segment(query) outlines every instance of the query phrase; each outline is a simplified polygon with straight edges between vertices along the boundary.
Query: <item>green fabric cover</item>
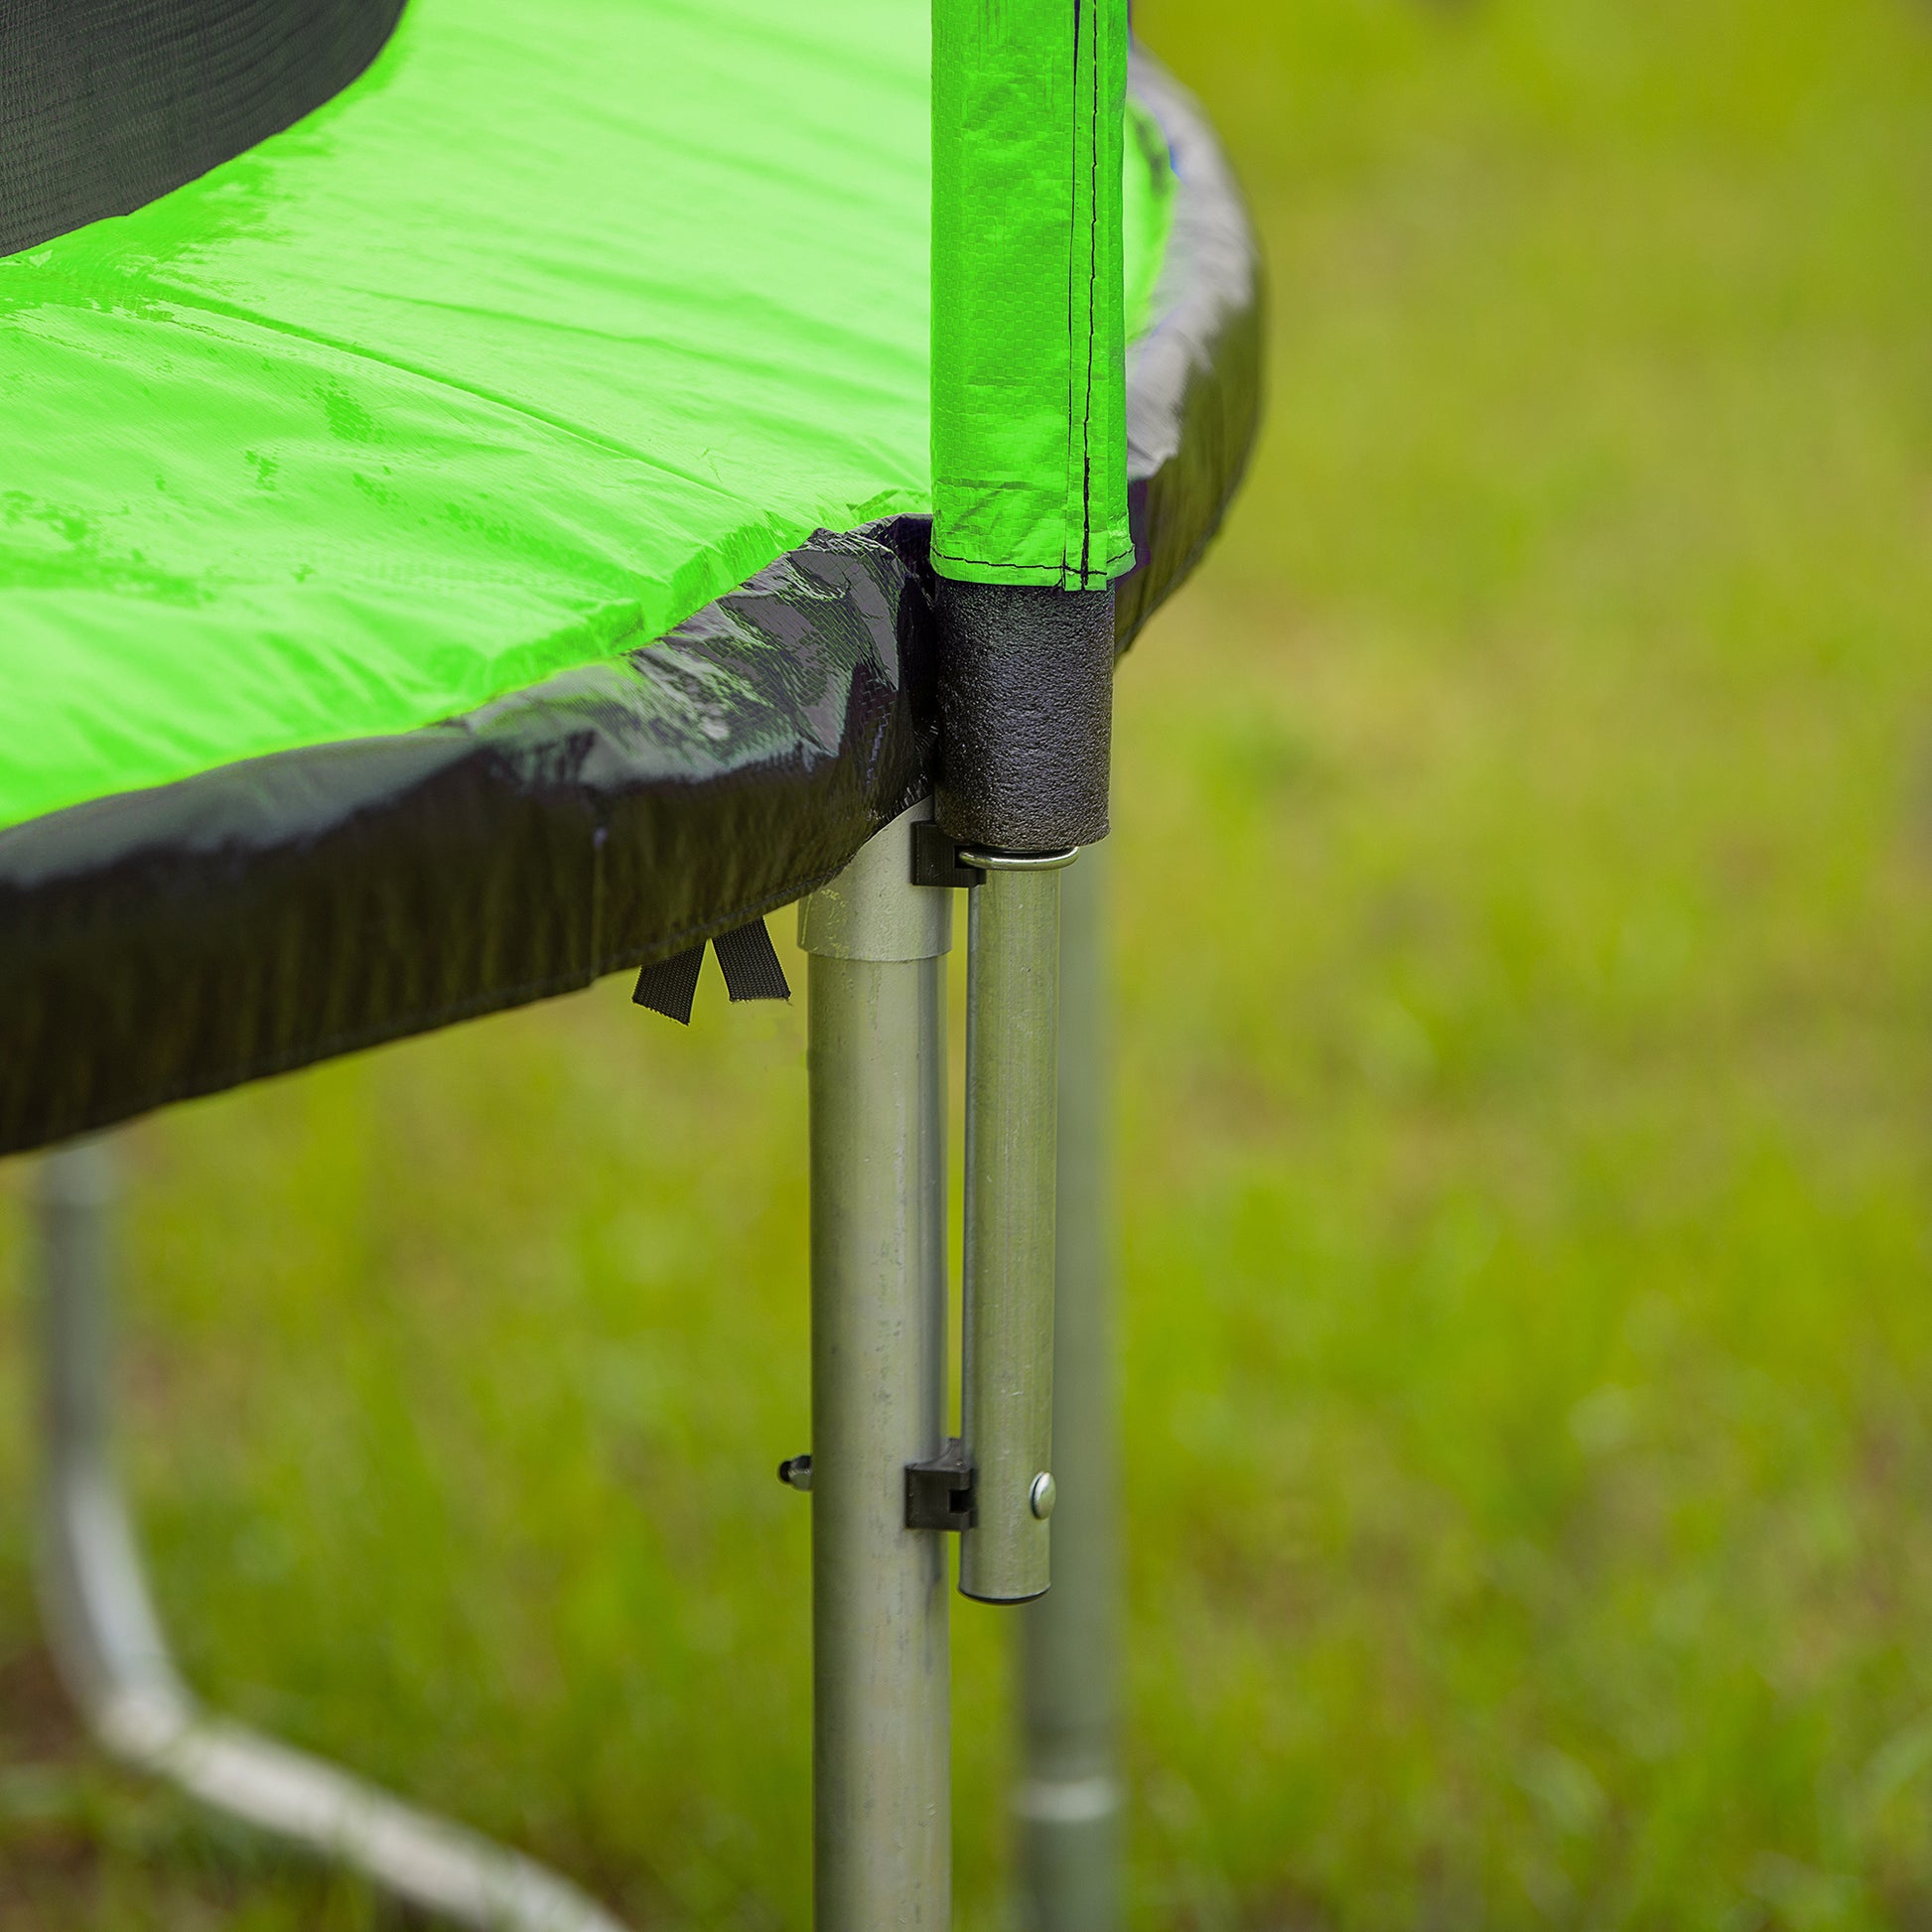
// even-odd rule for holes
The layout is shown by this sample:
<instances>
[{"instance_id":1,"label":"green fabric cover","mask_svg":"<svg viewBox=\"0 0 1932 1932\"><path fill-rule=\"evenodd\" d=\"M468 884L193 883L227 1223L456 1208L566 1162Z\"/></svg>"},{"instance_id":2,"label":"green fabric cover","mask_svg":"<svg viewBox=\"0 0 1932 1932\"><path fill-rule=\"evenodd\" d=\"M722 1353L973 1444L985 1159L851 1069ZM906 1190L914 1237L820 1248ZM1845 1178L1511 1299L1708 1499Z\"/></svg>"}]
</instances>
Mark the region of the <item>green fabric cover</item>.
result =
<instances>
[{"instance_id":1,"label":"green fabric cover","mask_svg":"<svg viewBox=\"0 0 1932 1932\"><path fill-rule=\"evenodd\" d=\"M932 457L935 570L960 581L1099 590L1132 567L1126 470L1122 154L1128 60L1126 0L933 0Z\"/></svg>"},{"instance_id":2,"label":"green fabric cover","mask_svg":"<svg viewBox=\"0 0 1932 1932\"><path fill-rule=\"evenodd\" d=\"M928 508L928 20L917 0L412 0L390 45L361 79L292 129L132 215L102 221L0 263L0 825L270 752L409 730L655 637L823 527ZM1159 272L1170 183L1160 138L1140 120L1125 194L1125 275L1139 314Z\"/></svg>"}]
</instances>

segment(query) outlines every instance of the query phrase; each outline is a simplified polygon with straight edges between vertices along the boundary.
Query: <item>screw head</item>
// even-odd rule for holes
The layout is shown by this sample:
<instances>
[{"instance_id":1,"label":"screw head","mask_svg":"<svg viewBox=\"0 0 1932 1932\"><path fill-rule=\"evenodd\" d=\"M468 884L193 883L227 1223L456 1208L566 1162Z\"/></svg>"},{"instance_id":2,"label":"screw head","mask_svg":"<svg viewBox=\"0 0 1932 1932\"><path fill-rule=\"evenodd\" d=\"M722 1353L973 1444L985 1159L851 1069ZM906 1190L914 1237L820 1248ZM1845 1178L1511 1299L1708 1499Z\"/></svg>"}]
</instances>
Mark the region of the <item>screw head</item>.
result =
<instances>
[{"instance_id":1,"label":"screw head","mask_svg":"<svg viewBox=\"0 0 1932 1932\"><path fill-rule=\"evenodd\" d=\"M1052 1515L1056 1499L1056 1483L1050 1472L1041 1471L1034 1478L1030 1491L1030 1503L1033 1515L1037 1519L1044 1521Z\"/></svg>"}]
</instances>

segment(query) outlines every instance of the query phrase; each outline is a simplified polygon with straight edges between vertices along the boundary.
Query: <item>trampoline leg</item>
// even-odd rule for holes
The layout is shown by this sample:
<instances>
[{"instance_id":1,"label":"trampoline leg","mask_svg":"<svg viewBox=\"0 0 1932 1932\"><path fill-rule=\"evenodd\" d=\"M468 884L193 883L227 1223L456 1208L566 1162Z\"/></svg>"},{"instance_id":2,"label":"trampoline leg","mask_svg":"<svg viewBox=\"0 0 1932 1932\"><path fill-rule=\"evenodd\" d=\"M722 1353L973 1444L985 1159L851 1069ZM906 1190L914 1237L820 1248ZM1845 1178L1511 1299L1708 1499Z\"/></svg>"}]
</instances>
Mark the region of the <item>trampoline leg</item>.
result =
<instances>
[{"instance_id":1,"label":"trampoline leg","mask_svg":"<svg viewBox=\"0 0 1932 1932\"><path fill-rule=\"evenodd\" d=\"M144 1577L137 1544L111 1459L110 1377L112 1158L106 1146L79 1143L43 1158L38 1176L39 1253L35 1289L40 1407L38 1583L49 1639L64 1681L102 1746L134 1767L166 1778L210 1808L360 1870L372 1882L422 1910L489 1932L623 1932L619 1922L556 1873L448 1821L419 1811L326 1762L202 1712L175 1669Z\"/></svg>"},{"instance_id":2,"label":"trampoline leg","mask_svg":"<svg viewBox=\"0 0 1932 1932\"><path fill-rule=\"evenodd\" d=\"M943 1532L906 1528L906 1464L938 1455L944 1445L946 1366L943 956L950 944L950 892L911 885L911 822L929 811L920 805L876 836L843 874L801 906L800 941L809 958L814 1765L814 1921L820 1932L945 1931L950 1907L948 1594Z\"/></svg>"},{"instance_id":3,"label":"trampoline leg","mask_svg":"<svg viewBox=\"0 0 1932 1932\"><path fill-rule=\"evenodd\" d=\"M38 1468L38 1583L48 1634L62 1677L103 1741L119 1753L137 1754L146 1742L174 1734L192 1722L190 1695L176 1673L147 1589L136 1544L112 1466L110 1400L110 1241L115 1182L112 1155L103 1143L86 1141L44 1157L38 1174L39 1267L35 1310L42 1452Z\"/></svg>"},{"instance_id":4,"label":"trampoline leg","mask_svg":"<svg viewBox=\"0 0 1932 1932\"><path fill-rule=\"evenodd\" d=\"M1059 1493L1053 1521L1053 1587L1021 1611L1022 1781L1013 1795L1020 1835L1021 1922L1028 1932L1119 1932L1121 1792L1115 1762L1119 1659L1119 1466L1113 1325L1109 1156L1111 1016L1105 930L1109 858L1102 846L1088 849L1064 877L1062 890L1053 1454Z\"/></svg>"}]
</instances>

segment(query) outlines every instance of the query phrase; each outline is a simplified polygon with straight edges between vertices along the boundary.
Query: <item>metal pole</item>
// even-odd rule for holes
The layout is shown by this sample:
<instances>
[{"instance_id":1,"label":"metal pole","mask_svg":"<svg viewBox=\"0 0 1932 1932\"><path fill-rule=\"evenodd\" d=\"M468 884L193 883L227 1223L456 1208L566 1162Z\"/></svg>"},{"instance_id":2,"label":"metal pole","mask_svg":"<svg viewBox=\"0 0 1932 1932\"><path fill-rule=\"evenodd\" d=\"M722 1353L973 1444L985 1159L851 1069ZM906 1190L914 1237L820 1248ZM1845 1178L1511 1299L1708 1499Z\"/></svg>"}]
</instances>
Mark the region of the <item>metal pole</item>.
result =
<instances>
[{"instance_id":1,"label":"metal pole","mask_svg":"<svg viewBox=\"0 0 1932 1932\"><path fill-rule=\"evenodd\" d=\"M1051 1470L1056 1074L1060 872L1074 852L1021 855L962 849L960 864L984 870L984 881L969 894L962 1442L975 1475L976 1524L961 1537L960 1589L969 1596L997 1602L1029 1601L1049 1587L1049 1529L1057 1488Z\"/></svg>"},{"instance_id":2,"label":"metal pole","mask_svg":"<svg viewBox=\"0 0 1932 1932\"><path fill-rule=\"evenodd\" d=\"M1115 1764L1120 1668L1119 1576L1120 1495L1117 1383L1114 1349L1111 1171L1111 993L1105 932L1108 865L1104 847L1088 848L1064 880L1061 912L1061 1009L1059 1036L1058 1219L1055 1261L1053 1449L1059 1497L1053 1521L1053 1587L1021 1613L1023 1775L1013 1800L1020 1838L1021 1922L1027 1932L1119 1932L1122 1792Z\"/></svg>"},{"instance_id":3,"label":"metal pole","mask_svg":"<svg viewBox=\"0 0 1932 1932\"><path fill-rule=\"evenodd\" d=\"M37 1173L38 1272L33 1306L35 1358L39 1368L38 1582L50 1643L67 1686L111 1748L126 1749L142 1739L164 1737L192 1723L191 1696L176 1672L154 1608L113 1464L111 1431L111 1229L116 1180L113 1158L105 1143L79 1142L43 1157Z\"/></svg>"},{"instance_id":4,"label":"metal pole","mask_svg":"<svg viewBox=\"0 0 1932 1932\"><path fill-rule=\"evenodd\" d=\"M445 1819L419 1811L330 1763L203 1712L176 1670L146 1584L138 1544L113 1466L111 1422L111 1223L115 1184L111 1154L101 1143L79 1143L44 1157L38 1173L38 1264L35 1283L36 1356L40 1373L39 1587L50 1642L67 1687L104 1747L139 1769L164 1777L213 1809L359 1869L374 1883L425 1911L489 1932L623 1932L621 1923L554 1871Z\"/></svg>"},{"instance_id":5,"label":"metal pole","mask_svg":"<svg viewBox=\"0 0 1932 1932\"><path fill-rule=\"evenodd\" d=\"M944 1447L946 1361L943 956L950 948L950 892L912 885L912 824L931 809L921 804L877 835L839 877L800 907L800 946L810 955L808 1021L811 1154L812 1400L811 1499L814 1685L814 1902L818 1932L945 1931L950 1917L949 1687L946 1565L942 1531L906 1528L907 1464L937 1456Z\"/></svg>"}]
</instances>

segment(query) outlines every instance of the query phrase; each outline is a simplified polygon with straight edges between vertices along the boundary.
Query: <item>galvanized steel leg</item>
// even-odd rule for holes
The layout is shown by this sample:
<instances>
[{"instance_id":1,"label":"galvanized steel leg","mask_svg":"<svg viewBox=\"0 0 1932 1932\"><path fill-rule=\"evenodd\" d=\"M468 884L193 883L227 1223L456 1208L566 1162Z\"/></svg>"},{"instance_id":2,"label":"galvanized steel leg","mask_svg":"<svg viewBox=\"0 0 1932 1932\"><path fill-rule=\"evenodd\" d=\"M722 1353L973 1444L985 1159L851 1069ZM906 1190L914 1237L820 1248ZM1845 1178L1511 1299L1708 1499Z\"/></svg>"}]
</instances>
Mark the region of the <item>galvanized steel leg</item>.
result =
<instances>
[{"instance_id":1,"label":"galvanized steel leg","mask_svg":"<svg viewBox=\"0 0 1932 1932\"><path fill-rule=\"evenodd\" d=\"M938 1455L945 1436L945 1055L943 956L950 946L950 892L911 885L911 823L929 811L920 805L875 837L841 876L802 904L799 942L808 954L811 1164L812 1428L815 1922L820 1932L945 1931L949 1921L950 1864L947 1577L943 1532L905 1528L906 1464Z\"/></svg>"},{"instance_id":2,"label":"galvanized steel leg","mask_svg":"<svg viewBox=\"0 0 1932 1932\"><path fill-rule=\"evenodd\" d=\"M138 1769L163 1776L211 1808L361 1870L373 1883L421 1909L489 1932L623 1932L619 1922L556 1873L450 1822L419 1811L326 1762L202 1712L175 1668L148 1589L111 1453L110 1374L112 1160L106 1146L83 1142L44 1158L38 1175L37 1360L40 1372L39 1587L49 1636L63 1679L103 1746Z\"/></svg>"},{"instance_id":3,"label":"galvanized steel leg","mask_svg":"<svg viewBox=\"0 0 1932 1932\"><path fill-rule=\"evenodd\" d=\"M1053 1521L1053 1587L1021 1613L1022 1779L1013 1796L1019 1828L1023 1925L1027 1932L1119 1932L1122 1792L1115 1763L1120 1662L1119 1449L1113 1322L1113 1255L1110 1173L1111 1009L1106 939L1107 850L1096 846L1065 874L1061 909L1061 986L1053 1454L1059 1494Z\"/></svg>"}]
</instances>

